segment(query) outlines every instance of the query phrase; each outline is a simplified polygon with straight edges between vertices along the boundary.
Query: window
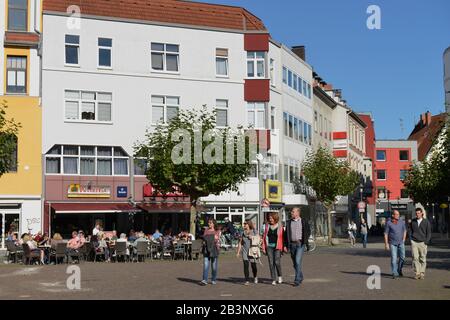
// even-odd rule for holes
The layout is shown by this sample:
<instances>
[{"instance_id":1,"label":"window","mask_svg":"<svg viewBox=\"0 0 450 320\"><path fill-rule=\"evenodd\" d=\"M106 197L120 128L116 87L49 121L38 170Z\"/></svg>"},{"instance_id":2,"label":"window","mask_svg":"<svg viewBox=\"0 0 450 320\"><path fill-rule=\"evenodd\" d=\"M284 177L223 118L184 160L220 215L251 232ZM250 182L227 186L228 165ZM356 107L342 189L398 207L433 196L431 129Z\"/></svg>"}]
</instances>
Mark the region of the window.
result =
<instances>
[{"instance_id":1,"label":"window","mask_svg":"<svg viewBox=\"0 0 450 320\"><path fill-rule=\"evenodd\" d=\"M288 74L288 86L291 87L292 87L293 79L293 74L289 69Z\"/></svg>"},{"instance_id":2,"label":"window","mask_svg":"<svg viewBox=\"0 0 450 320\"><path fill-rule=\"evenodd\" d=\"M157 124L161 122L166 123L173 119L177 117L180 105L180 98L172 96L152 96L152 123Z\"/></svg>"},{"instance_id":3,"label":"window","mask_svg":"<svg viewBox=\"0 0 450 320\"><path fill-rule=\"evenodd\" d=\"M99 67L104 67L108 68L112 67L112 39L104 38L98 38L98 46L99 52L98 63Z\"/></svg>"},{"instance_id":4,"label":"window","mask_svg":"<svg viewBox=\"0 0 450 320\"><path fill-rule=\"evenodd\" d=\"M293 138L296 140L298 140L298 119L296 118L294 118Z\"/></svg>"},{"instance_id":5,"label":"window","mask_svg":"<svg viewBox=\"0 0 450 320\"><path fill-rule=\"evenodd\" d=\"M401 189L401 197L402 199L406 199L409 198L409 195L406 189Z\"/></svg>"},{"instance_id":6,"label":"window","mask_svg":"<svg viewBox=\"0 0 450 320\"><path fill-rule=\"evenodd\" d=\"M68 120L94 121L99 122L110 122L112 119L112 93L94 92L83 91L65 90L65 119Z\"/></svg>"},{"instance_id":7,"label":"window","mask_svg":"<svg viewBox=\"0 0 450 320\"><path fill-rule=\"evenodd\" d=\"M288 72L286 67L283 67L283 73L282 77L283 79L283 83L287 84Z\"/></svg>"},{"instance_id":8,"label":"window","mask_svg":"<svg viewBox=\"0 0 450 320\"><path fill-rule=\"evenodd\" d=\"M9 93L19 94L23 94L27 92L26 81L27 83L27 57L17 56L7 56L7 85L6 92Z\"/></svg>"},{"instance_id":9,"label":"window","mask_svg":"<svg viewBox=\"0 0 450 320\"><path fill-rule=\"evenodd\" d=\"M258 176L258 169L257 164L251 164L249 177L252 178L257 178Z\"/></svg>"},{"instance_id":10,"label":"window","mask_svg":"<svg viewBox=\"0 0 450 320\"><path fill-rule=\"evenodd\" d=\"M386 170L377 170L377 179L380 180L386 180L387 176L386 174Z\"/></svg>"},{"instance_id":11,"label":"window","mask_svg":"<svg viewBox=\"0 0 450 320\"><path fill-rule=\"evenodd\" d=\"M289 168L289 182L292 183L293 183L295 176L295 171L294 166L290 165Z\"/></svg>"},{"instance_id":12,"label":"window","mask_svg":"<svg viewBox=\"0 0 450 320\"><path fill-rule=\"evenodd\" d=\"M228 100L216 100L216 125L219 127L227 127L228 125Z\"/></svg>"},{"instance_id":13,"label":"window","mask_svg":"<svg viewBox=\"0 0 450 320\"><path fill-rule=\"evenodd\" d=\"M376 151L377 161L386 161L386 151L384 150L378 150Z\"/></svg>"},{"instance_id":14,"label":"window","mask_svg":"<svg viewBox=\"0 0 450 320\"><path fill-rule=\"evenodd\" d=\"M303 125L303 121L301 120L299 120L299 141L302 142L304 141Z\"/></svg>"},{"instance_id":15,"label":"window","mask_svg":"<svg viewBox=\"0 0 450 320\"><path fill-rule=\"evenodd\" d=\"M302 90L302 81L303 81L299 76L298 81L298 86L297 90L300 95L304 94L303 93Z\"/></svg>"},{"instance_id":16,"label":"window","mask_svg":"<svg viewBox=\"0 0 450 320\"><path fill-rule=\"evenodd\" d=\"M276 108L272 106L271 109L270 120L271 118L270 123L271 126L270 127L272 130L275 129L276 125L275 127L276 117Z\"/></svg>"},{"instance_id":17,"label":"window","mask_svg":"<svg viewBox=\"0 0 450 320\"><path fill-rule=\"evenodd\" d=\"M264 129L265 127L265 103L256 102L254 103L248 103L247 106L247 121L248 125L258 129Z\"/></svg>"},{"instance_id":18,"label":"window","mask_svg":"<svg viewBox=\"0 0 450 320\"><path fill-rule=\"evenodd\" d=\"M28 0L7 0L8 6L8 30L13 31L27 31L28 17Z\"/></svg>"},{"instance_id":19,"label":"window","mask_svg":"<svg viewBox=\"0 0 450 320\"><path fill-rule=\"evenodd\" d=\"M286 136L288 136L288 115L285 111L283 114L283 118L284 134Z\"/></svg>"},{"instance_id":20,"label":"window","mask_svg":"<svg viewBox=\"0 0 450 320\"><path fill-rule=\"evenodd\" d=\"M285 164L284 165L284 181L285 183L289 183L290 182L289 175L289 165Z\"/></svg>"},{"instance_id":21,"label":"window","mask_svg":"<svg viewBox=\"0 0 450 320\"><path fill-rule=\"evenodd\" d=\"M310 100L311 98L311 85L309 84L307 84L307 95Z\"/></svg>"},{"instance_id":22,"label":"window","mask_svg":"<svg viewBox=\"0 0 450 320\"><path fill-rule=\"evenodd\" d=\"M409 171L410 170L400 170L400 180L404 181Z\"/></svg>"},{"instance_id":23,"label":"window","mask_svg":"<svg viewBox=\"0 0 450 320\"><path fill-rule=\"evenodd\" d=\"M303 92L303 95L306 96L307 96L307 83L303 80L302 79L303 90L302 88Z\"/></svg>"},{"instance_id":24,"label":"window","mask_svg":"<svg viewBox=\"0 0 450 320\"><path fill-rule=\"evenodd\" d=\"M158 43L151 43L151 57L152 69L157 71L178 72L179 70L179 45Z\"/></svg>"},{"instance_id":25,"label":"window","mask_svg":"<svg viewBox=\"0 0 450 320\"><path fill-rule=\"evenodd\" d=\"M53 174L77 175L94 176L128 175L128 164L129 158L122 148L118 147L105 147L83 146L54 146L46 155L46 174Z\"/></svg>"},{"instance_id":26,"label":"window","mask_svg":"<svg viewBox=\"0 0 450 320\"><path fill-rule=\"evenodd\" d=\"M399 153L400 162L401 161L409 161L409 151L405 150L401 150Z\"/></svg>"},{"instance_id":27,"label":"window","mask_svg":"<svg viewBox=\"0 0 450 320\"><path fill-rule=\"evenodd\" d=\"M265 76L265 56L266 56L265 52L260 52L251 51L247 52L247 76L251 78L264 78Z\"/></svg>"},{"instance_id":28,"label":"window","mask_svg":"<svg viewBox=\"0 0 450 320\"><path fill-rule=\"evenodd\" d=\"M293 89L297 91L297 82L298 78L296 74L293 74Z\"/></svg>"},{"instance_id":29,"label":"window","mask_svg":"<svg viewBox=\"0 0 450 320\"><path fill-rule=\"evenodd\" d=\"M275 86L275 72L274 59L270 59L270 82L272 86Z\"/></svg>"},{"instance_id":30,"label":"window","mask_svg":"<svg viewBox=\"0 0 450 320\"><path fill-rule=\"evenodd\" d=\"M65 63L68 65L79 65L79 58L80 40L80 36L76 35L65 35Z\"/></svg>"},{"instance_id":31,"label":"window","mask_svg":"<svg viewBox=\"0 0 450 320\"><path fill-rule=\"evenodd\" d=\"M306 145L308 142L308 125L305 121L304 124L304 133L303 137L304 139L303 141Z\"/></svg>"},{"instance_id":32,"label":"window","mask_svg":"<svg viewBox=\"0 0 450 320\"><path fill-rule=\"evenodd\" d=\"M293 138L293 129L294 117L291 115L289 115L289 137L292 138Z\"/></svg>"},{"instance_id":33,"label":"window","mask_svg":"<svg viewBox=\"0 0 450 320\"><path fill-rule=\"evenodd\" d=\"M310 124L306 125L308 126L308 144L311 145L312 145L312 128Z\"/></svg>"},{"instance_id":34,"label":"window","mask_svg":"<svg viewBox=\"0 0 450 320\"><path fill-rule=\"evenodd\" d=\"M223 49L217 48L216 51L216 75L219 76L228 76L228 49Z\"/></svg>"},{"instance_id":35,"label":"window","mask_svg":"<svg viewBox=\"0 0 450 320\"><path fill-rule=\"evenodd\" d=\"M314 130L317 134L318 130L318 112L316 111L314 111Z\"/></svg>"}]
</instances>

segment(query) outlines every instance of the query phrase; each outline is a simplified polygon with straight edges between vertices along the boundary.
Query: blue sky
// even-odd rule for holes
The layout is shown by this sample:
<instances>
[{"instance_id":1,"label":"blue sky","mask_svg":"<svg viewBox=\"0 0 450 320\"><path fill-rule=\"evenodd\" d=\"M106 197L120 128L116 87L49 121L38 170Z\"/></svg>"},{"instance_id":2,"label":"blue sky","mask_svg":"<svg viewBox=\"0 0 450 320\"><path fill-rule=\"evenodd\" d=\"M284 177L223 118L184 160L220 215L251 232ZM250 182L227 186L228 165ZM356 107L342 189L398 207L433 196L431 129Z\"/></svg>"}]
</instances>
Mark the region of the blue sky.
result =
<instances>
[{"instance_id":1,"label":"blue sky","mask_svg":"<svg viewBox=\"0 0 450 320\"><path fill-rule=\"evenodd\" d=\"M208 0L204 2L243 6L263 20L274 39L288 46L299 45L306 45L306 59L324 80L343 90L343 96L355 111L370 111L374 115L377 139L403 139L407 138L420 114L428 110L435 114L444 111L443 65L443 52L450 44L450 0L323 0L319 1L309 0ZM365 24L369 15L365 12L371 4L381 7L381 30L369 30ZM401 118L403 122L403 131L401 127Z\"/></svg>"}]
</instances>

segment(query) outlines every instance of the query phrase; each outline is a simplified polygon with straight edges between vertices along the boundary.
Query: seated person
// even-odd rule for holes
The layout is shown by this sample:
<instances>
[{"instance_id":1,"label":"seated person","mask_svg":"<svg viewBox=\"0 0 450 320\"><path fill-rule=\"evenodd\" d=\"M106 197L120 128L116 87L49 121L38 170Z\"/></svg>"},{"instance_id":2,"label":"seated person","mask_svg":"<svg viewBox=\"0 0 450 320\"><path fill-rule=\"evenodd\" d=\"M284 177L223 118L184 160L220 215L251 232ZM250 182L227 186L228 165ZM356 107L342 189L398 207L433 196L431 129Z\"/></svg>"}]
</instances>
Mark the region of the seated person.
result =
<instances>
[{"instance_id":1,"label":"seated person","mask_svg":"<svg viewBox=\"0 0 450 320\"><path fill-rule=\"evenodd\" d=\"M136 234L133 228L132 230L131 228L128 239L129 242L133 242L137 239Z\"/></svg>"},{"instance_id":2,"label":"seated person","mask_svg":"<svg viewBox=\"0 0 450 320\"><path fill-rule=\"evenodd\" d=\"M152 239L155 241L157 241L161 240L162 235L159 231L159 229L156 229L155 233L152 235Z\"/></svg>"},{"instance_id":3,"label":"seated person","mask_svg":"<svg viewBox=\"0 0 450 320\"><path fill-rule=\"evenodd\" d=\"M81 229L78 233L78 235L80 242L80 247L82 247L86 242L86 240L84 232Z\"/></svg>"},{"instance_id":4,"label":"seated person","mask_svg":"<svg viewBox=\"0 0 450 320\"><path fill-rule=\"evenodd\" d=\"M125 233L121 233L119 239L118 238L116 242L125 242L126 244L126 254L129 255L129 241L128 241Z\"/></svg>"},{"instance_id":5,"label":"seated person","mask_svg":"<svg viewBox=\"0 0 450 320\"><path fill-rule=\"evenodd\" d=\"M41 240L41 241L38 242L39 245L42 246L49 244L49 240L50 240L47 232L45 232Z\"/></svg>"},{"instance_id":6,"label":"seated person","mask_svg":"<svg viewBox=\"0 0 450 320\"><path fill-rule=\"evenodd\" d=\"M106 241L106 237L104 233L101 230L97 235L95 240L97 241L93 242L96 252L100 252L104 253L105 257L105 261L110 262L110 253L108 245Z\"/></svg>"},{"instance_id":7,"label":"seated person","mask_svg":"<svg viewBox=\"0 0 450 320\"><path fill-rule=\"evenodd\" d=\"M136 254L137 252L137 246L138 242L143 242L148 243L148 241L143 232L136 233L138 238L132 243L133 249L133 253Z\"/></svg>"},{"instance_id":8,"label":"seated person","mask_svg":"<svg viewBox=\"0 0 450 320\"><path fill-rule=\"evenodd\" d=\"M23 240L28 246L31 252L34 253L39 253L40 259L40 263L43 264L44 264L44 260L45 256L44 250L37 248L37 244L36 243L30 236L26 235Z\"/></svg>"},{"instance_id":9,"label":"seated person","mask_svg":"<svg viewBox=\"0 0 450 320\"><path fill-rule=\"evenodd\" d=\"M56 248L57 243L63 242L63 238L62 237L59 233L55 233L51 240L50 239L50 243L52 247L52 248Z\"/></svg>"},{"instance_id":10,"label":"seated person","mask_svg":"<svg viewBox=\"0 0 450 320\"><path fill-rule=\"evenodd\" d=\"M115 230L112 231L112 236L110 240L114 241L118 240L117 233L117 231Z\"/></svg>"},{"instance_id":11,"label":"seated person","mask_svg":"<svg viewBox=\"0 0 450 320\"><path fill-rule=\"evenodd\" d=\"M66 250L66 254L67 258L68 258L75 254L78 255L78 252L81 246L80 238L78 237L78 233L75 231L73 231L72 234L72 238L68 241Z\"/></svg>"}]
</instances>

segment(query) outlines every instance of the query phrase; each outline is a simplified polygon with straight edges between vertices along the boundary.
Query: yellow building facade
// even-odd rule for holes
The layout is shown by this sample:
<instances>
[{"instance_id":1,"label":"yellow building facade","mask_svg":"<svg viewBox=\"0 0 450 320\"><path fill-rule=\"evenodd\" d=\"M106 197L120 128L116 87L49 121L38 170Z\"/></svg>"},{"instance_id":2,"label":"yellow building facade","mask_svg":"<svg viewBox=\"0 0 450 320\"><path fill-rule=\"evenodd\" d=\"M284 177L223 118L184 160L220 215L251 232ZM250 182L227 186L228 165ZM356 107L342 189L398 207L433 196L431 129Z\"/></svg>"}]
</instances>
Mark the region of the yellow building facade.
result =
<instances>
[{"instance_id":1,"label":"yellow building facade","mask_svg":"<svg viewBox=\"0 0 450 320\"><path fill-rule=\"evenodd\" d=\"M6 117L21 124L17 138L16 165L7 173L0 177L0 210L1 236L0 249L5 249L5 241L10 231L16 232L20 235L26 232L36 233L42 229L42 159L41 155L42 135L42 118L40 92L40 70L41 66L40 49L41 38L40 34L42 17L42 0L0 0L0 101L6 104Z\"/></svg>"}]
</instances>

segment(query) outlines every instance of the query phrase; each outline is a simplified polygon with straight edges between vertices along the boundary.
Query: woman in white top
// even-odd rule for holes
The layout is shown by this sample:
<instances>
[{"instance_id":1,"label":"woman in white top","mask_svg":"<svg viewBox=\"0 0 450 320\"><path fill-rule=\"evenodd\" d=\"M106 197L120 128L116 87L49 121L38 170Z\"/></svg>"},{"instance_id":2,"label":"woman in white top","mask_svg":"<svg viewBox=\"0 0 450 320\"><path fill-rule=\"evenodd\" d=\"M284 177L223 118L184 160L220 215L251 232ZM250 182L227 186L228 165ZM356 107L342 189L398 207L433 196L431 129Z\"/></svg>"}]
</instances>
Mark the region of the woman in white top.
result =
<instances>
[{"instance_id":1,"label":"woman in white top","mask_svg":"<svg viewBox=\"0 0 450 320\"><path fill-rule=\"evenodd\" d=\"M354 247L356 242L355 235L357 228L356 224L352 221L351 221L348 227L348 231L349 237L351 244L352 247Z\"/></svg>"}]
</instances>

